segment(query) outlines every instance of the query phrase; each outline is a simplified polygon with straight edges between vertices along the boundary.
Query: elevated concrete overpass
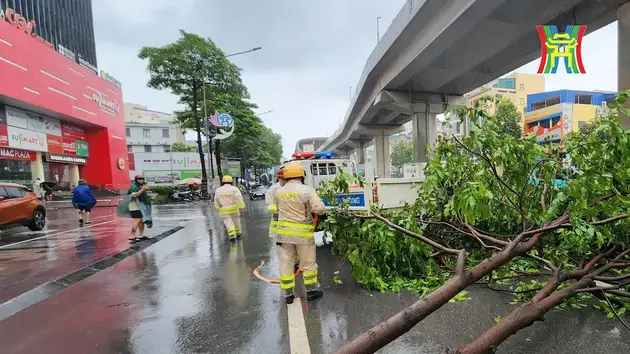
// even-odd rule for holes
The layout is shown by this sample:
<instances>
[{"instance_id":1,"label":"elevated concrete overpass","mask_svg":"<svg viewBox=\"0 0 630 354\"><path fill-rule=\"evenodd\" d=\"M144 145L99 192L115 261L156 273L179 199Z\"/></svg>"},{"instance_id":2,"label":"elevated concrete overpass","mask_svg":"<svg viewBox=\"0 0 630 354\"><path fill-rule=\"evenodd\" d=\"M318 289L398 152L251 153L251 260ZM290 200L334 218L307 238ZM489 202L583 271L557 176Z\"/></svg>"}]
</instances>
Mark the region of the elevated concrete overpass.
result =
<instances>
[{"instance_id":1,"label":"elevated concrete overpass","mask_svg":"<svg viewBox=\"0 0 630 354\"><path fill-rule=\"evenodd\" d=\"M377 174L389 177L389 147L386 135L392 134L403 124L412 121L414 140L414 161L419 162L426 161L426 146L435 140L435 116L445 111L449 106L464 104L463 95L539 57L541 44L536 29L536 25L556 25L561 32L568 25L587 25L589 34L619 18L619 89L630 88L630 3L624 0L408 0L368 59L358 84L352 103L340 128L320 147L319 151L339 149L360 149L374 140L377 160ZM589 66L598 63L585 63L587 72Z\"/></svg>"}]
</instances>

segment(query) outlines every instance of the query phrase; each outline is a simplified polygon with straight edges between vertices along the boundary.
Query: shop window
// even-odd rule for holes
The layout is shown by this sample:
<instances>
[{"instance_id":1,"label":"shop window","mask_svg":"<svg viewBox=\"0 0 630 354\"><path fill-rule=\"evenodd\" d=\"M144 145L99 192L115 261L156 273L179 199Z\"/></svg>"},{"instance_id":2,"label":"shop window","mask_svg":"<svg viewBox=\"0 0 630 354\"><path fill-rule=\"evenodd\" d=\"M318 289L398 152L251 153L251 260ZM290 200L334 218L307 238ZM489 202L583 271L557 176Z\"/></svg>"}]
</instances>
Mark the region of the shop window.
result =
<instances>
[{"instance_id":1,"label":"shop window","mask_svg":"<svg viewBox=\"0 0 630 354\"><path fill-rule=\"evenodd\" d=\"M30 161L0 159L0 181L7 182L16 183L28 186L32 184L32 178Z\"/></svg>"},{"instance_id":2,"label":"shop window","mask_svg":"<svg viewBox=\"0 0 630 354\"><path fill-rule=\"evenodd\" d=\"M169 129L162 129L162 137L164 138L168 138L170 137L170 133Z\"/></svg>"},{"instance_id":3,"label":"shop window","mask_svg":"<svg viewBox=\"0 0 630 354\"><path fill-rule=\"evenodd\" d=\"M547 119L540 122L540 124L541 128L548 129L551 127L551 119Z\"/></svg>"},{"instance_id":4,"label":"shop window","mask_svg":"<svg viewBox=\"0 0 630 354\"><path fill-rule=\"evenodd\" d=\"M144 151L147 152L152 152L152 146L148 145L145 145L144 147Z\"/></svg>"},{"instance_id":5,"label":"shop window","mask_svg":"<svg viewBox=\"0 0 630 354\"><path fill-rule=\"evenodd\" d=\"M578 128L581 128L585 126L587 122L585 121L578 121Z\"/></svg>"},{"instance_id":6,"label":"shop window","mask_svg":"<svg viewBox=\"0 0 630 354\"><path fill-rule=\"evenodd\" d=\"M579 95L575 95L575 100L574 100L576 104L586 104L591 105L592 103L592 95L583 95L577 94Z\"/></svg>"},{"instance_id":7,"label":"shop window","mask_svg":"<svg viewBox=\"0 0 630 354\"><path fill-rule=\"evenodd\" d=\"M130 128L127 127L126 130L126 135L127 137L131 137Z\"/></svg>"},{"instance_id":8,"label":"shop window","mask_svg":"<svg viewBox=\"0 0 630 354\"><path fill-rule=\"evenodd\" d=\"M560 121L561 118L559 117L555 117L554 119L553 117L551 124L552 126L556 126Z\"/></svg>"},{"instance_id":9,"label":"shop window","mask_svg":"<svg viewBox=\"0 0 630 354\"><path fill-rule=\"evenodd\" d=\"M143 137L145 138L149 138L151 137L150 130L151 129L143 129Z\"/></svg>"}]
</instances>

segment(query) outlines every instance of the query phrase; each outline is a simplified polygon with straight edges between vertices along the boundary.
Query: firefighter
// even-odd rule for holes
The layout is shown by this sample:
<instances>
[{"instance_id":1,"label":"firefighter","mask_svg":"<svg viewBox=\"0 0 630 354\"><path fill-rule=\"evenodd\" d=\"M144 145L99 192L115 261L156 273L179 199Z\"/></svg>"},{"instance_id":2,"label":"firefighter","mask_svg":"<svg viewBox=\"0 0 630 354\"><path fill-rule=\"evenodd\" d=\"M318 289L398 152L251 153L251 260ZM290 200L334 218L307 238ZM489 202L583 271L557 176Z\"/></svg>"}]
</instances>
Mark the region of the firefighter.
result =
<instances>
[{"instance_id":1,"label":"firefighter","mask_svg":"<svg viewBox=\"0 0 630 354\"><path fill-rule=\"evenodd\" d=\"M294 264L297 254L299 258L307 293L307 300L314 300L324 295L319 288L316 258L316 246L314 238L314 229L313 214L322 214L325 210L322 202L314 189L304 184L305 173L303 167L295 162L285 165L283 173L286 184L282 187L276 190L273 200L278 210L278 221L274 230L278 239L280 259L280 284L287 304L293 303L295 282L294 275Z\"/></svg>"},{"instance_id":2,"label":"firefighter","mask_svg":"<svg viewBox=\"0 0 630 354\"><path fill-rule=\"evenodd\" d=\"M284 177L283 171L284 167L281 167L277 173L277 179L275 184L270 187L266 193L265 198L265 203L267 204L269 212L272 214L271 218L269 236L270 238L274 238L277 236L273 230L277 224L278 218L278 213L277 206L274 202L274 197L275 193L278 189L286 184Z\"/></svg>"},{"instance_id":3,"label":"firefighter","mask_svg":"<svg viewBox=\"0 0 630 354\"><path fill-rule=\"evenodd\" d=\"M228 235L230 241L234 241L242 236L241 227L240 214L244 212L245 203L244 205L242 194L239 189L233 186L232 187L233 180L232 176L227 175L222 177L222 185L215 191L214 204L220 215L226 228Z\"/></svg>"}]
</instances>

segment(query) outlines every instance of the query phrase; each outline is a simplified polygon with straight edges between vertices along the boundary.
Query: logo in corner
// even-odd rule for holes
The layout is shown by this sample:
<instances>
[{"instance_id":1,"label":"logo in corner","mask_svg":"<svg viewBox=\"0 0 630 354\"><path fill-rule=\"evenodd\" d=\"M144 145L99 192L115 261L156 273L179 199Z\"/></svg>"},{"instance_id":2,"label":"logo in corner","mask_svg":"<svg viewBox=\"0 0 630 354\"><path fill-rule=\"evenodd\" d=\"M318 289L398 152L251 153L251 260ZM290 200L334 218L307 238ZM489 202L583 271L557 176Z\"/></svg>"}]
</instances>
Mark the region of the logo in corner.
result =
<instances>
[{"instance_id":1,"label":"logo in corner","mask_svg":"<svg viewBox=\"0 0 630 354\"><path fill-rule=\"evenodd\" d=\"M124 170L125 168L126 163L124 158L123 157L119 157L117 161L117 166L120 170Z\"/></svg>"},{"instance_id":2,"label":"logo in corner","mask_svg":"<svg viewBox=\"0 0 630 354\"><path fill-rule=\"evenodd\" d=\"M587 26L583 25L579 26L567 26L564 33L559 33L557 27L552 25L547 25L543 26L539 25L537 29L540 38L541 46L541 59L537 74L556 74L562 58L567 74L586 74L583 63L581 52L582 46L582 42Z\"/></svg>"}]
</instances>

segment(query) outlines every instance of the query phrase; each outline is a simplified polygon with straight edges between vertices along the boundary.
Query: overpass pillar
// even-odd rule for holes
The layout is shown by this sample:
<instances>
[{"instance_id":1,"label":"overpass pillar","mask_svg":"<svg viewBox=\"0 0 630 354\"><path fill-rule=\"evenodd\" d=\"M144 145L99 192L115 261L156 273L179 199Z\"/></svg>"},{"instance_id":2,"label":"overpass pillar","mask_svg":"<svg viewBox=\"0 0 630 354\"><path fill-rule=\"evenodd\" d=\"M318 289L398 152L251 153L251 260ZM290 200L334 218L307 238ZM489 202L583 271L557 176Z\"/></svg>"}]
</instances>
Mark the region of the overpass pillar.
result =
<instances>
[{"instance_id":1,"label":"overpass pillar","mask_svg":"<svg viewBox=\"0 0 630 354\"><path fill-rule=\"evenodd\" d=\"M389 140L389 136L384 135L382 136L375 136L374 139L375 152L376 164L376 176L383 178L387 178L391 177L391 164L390 155Z\"/></svg>"},{"instance_id":2,"label":"overpass pillar","mask_svg":"<svg viewBox=\"0 0 630 354\"><path fill-rule=\"evenodd\" d=\"M630 90L630 2L626 2L618 8L618 91ZM620 114L621 123L625 129L630 129L630 117ZM630 103L628 103L626 107L630 108Z\"/></svg>"},{"instance_id":3,"label":"overpass pillar","mask_svg":"<svg viewBox=\"0 0 630 354\"><path fill-rule=\"evenodd\" d=\"M437 114L431 113L427 110L426 112L418 113L414 113L412 116L412 126L413 148L413 158L415 163L426 162L428 153L427 149L427 145L432 145L436 139L437 131L436 118Z\"/></svg>"}]
</instances>

